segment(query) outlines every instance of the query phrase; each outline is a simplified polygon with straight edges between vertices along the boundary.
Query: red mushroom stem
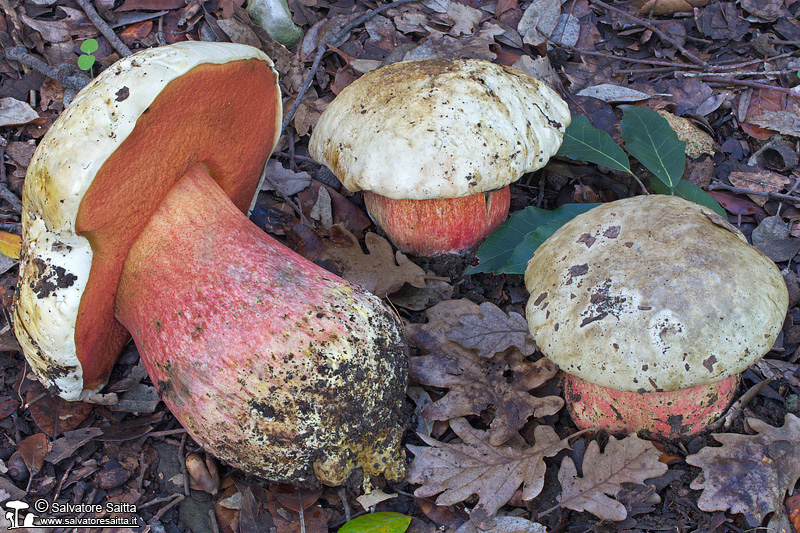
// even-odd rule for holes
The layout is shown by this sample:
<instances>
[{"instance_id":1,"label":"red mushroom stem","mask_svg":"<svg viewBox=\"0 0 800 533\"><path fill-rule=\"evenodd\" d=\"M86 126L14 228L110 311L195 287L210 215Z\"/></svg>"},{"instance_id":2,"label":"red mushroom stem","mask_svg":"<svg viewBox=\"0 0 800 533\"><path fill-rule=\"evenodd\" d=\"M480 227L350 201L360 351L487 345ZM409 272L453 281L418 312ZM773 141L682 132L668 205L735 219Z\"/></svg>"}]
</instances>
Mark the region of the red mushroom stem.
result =
<instances>
[{"instance_id":1,"label":"red mushroom stem","mask_svg":"<svg viewBox=\"0 0 800 533\"><path fill-rule=\"evenodd\" d=\"M342 439L350 448L350 460L385 437L387 448L399 447L396 417L405 384L401 379L365 402L363 393L351 397L351 393L365 388L364 375L398 377L398 367L404 359L402 347L393 344L394 335L386 334L378 340L380 357L360 359L353 353L364 349L363 341L376 338L375 330L397 324L378 299L309 262L265 234L234 206L203 166L195 164L169 192L131 248L123 266L116 299L116 317L132 334L147 371L167 405L190 433L210 451L236 465L236 457L263 457L265 443L282 442L281 457L265 457L263 462L289 462L304 454L310 455L316 475L325 483L336 484L339 470L329 463L324 451L314 450L314 429L321 420L341 420ZM360 464L379 473L385 465ZM331 381L330 387L320 385L320 376ZM318 398L300 405L300 398ZM384 417L371 415L384 409ZM297 473L287 472L286 480Z\"/></svg>"},{"instance_id":2,"label":"red mushroom stem","mask_svg":"<svg viewBox=\"0 0 800 533\"><path fill-rule=\"evenodd\" d=\"M374 222L384 230L392 242L403 252L421 256L430 256L467 251L484 239L506 219L510 206L510 189L507 185L504 189L484 193L482 192L459 198L442 198L419 200L389 198L370 191L364 191L364 201Z\"/></svg>"}]
</instances>

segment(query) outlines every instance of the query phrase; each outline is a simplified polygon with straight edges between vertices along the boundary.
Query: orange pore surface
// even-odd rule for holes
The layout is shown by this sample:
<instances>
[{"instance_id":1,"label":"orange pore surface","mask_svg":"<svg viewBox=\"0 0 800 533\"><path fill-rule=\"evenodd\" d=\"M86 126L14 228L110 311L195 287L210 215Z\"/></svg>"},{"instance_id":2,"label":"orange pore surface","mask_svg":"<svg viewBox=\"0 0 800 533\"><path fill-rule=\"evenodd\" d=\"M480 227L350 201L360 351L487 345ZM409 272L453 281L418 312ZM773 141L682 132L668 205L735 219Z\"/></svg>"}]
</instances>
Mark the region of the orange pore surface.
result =
<instances>
[{"instance_id":1,"label":"orange pore surface","mask_svg":"<svg viewBox=\"0 0 800 533\"><path fill-rule=\"evenodd\" d=\"M75 335L77 351L83 369L84 389L95 389L103 385L129 335L114 317L114 305L120 272L130 247L170 189L194 163L202 163L239 210L246 211L255 193L262 167L271 152L277 132L276 123L280 102L272 69L264 61L250 59L221 64L206 64L198 66L168 85L139 119L134 130L102 167L84 198L77 217L76 231L90 240L94 255L90 275L78 312Z\"/></svg>"},{"instance_id":2,"label":"orange pore surface","mask_svg":"<svg viewBox=\"0 0 800 533\"><path fill-rule=\"evenodd\" d=\"M364 200L370 215L375 223L381 227L400 251L420 256L429 256L466 251L475 246L506 219L510 206L510 187L486 193L481 192L458 198L442 198L421 200L393 199L364 190Z\"/></svg>"}]
</instances>

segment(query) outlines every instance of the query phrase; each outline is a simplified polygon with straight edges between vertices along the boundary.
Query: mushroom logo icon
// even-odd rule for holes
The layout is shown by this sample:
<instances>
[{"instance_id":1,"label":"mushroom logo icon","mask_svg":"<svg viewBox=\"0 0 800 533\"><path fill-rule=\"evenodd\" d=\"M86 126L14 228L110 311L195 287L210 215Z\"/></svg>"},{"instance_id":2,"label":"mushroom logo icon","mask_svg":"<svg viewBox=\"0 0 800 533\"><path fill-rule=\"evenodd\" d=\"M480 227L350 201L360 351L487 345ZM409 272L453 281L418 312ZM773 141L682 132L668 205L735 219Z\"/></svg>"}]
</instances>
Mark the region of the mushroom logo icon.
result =
<instances>
[{"instance_id":1,"label":"mushroom logo icon","mask_svg":"<svg viewBox=\"0 0 800 533\"><path fill-rule=\"evenodd\" d=\"M27 503L17 500L11 500L5 503L5 507L10 510L6 511L5 516L6 520L11 524L8 528L10 530L26 527L32 527L37 516L27 512L22 522L20 522L20 511L27 509L30 507Z\"/></svg>"}]
</instances>

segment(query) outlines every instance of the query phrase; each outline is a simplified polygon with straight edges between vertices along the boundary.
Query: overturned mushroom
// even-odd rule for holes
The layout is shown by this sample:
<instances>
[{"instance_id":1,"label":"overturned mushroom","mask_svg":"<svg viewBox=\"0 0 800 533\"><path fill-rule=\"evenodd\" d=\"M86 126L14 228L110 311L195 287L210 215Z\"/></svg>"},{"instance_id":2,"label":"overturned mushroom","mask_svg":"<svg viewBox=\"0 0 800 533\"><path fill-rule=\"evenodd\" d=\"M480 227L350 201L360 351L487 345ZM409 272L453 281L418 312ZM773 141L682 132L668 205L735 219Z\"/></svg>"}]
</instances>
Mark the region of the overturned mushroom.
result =
<instances>
[{"instance_id":1,"label":"overturned mushroom","mask_svg":"<svg viewBox=\"0 0 800 533\"><path fill-rule=\"evenodd\" d=\"M566 103L549 87L522 71L481 60L455 60L433 59L395 63L372 71L346 87L327 108L313 130L309 146L310 155L331 169L349 191L364 190L364 199L370 215L401 251L423 256L468 251L495 229L507 216L510 203L509 185L524 174L541 168L559 148L570 117Z\"/></svg>"},{"instance_id":2,"label":"overturned mushroom","mask_svg":"<svg viewBox=\"0 0 800 533\"><path fill-rule=\"evenodd\" d=\"M112 65L80 93L43 138L28 169L23 196L23 254L13 313L16 335L37 377L65 399L77 400L103 388L120 351L132 334L149 375L169 408L197 441L213 454L250 473L279 481L339 484L358 466L368 474L398 479L404 472L401 414L406 380L406 358L399 321L376 297L305 260L258 229L244 214L256 199L262 167L276 144L282 112L277 76L268 57L255 48L235 44L188 42L136 53Z\"/></svg>"},{"instance_id":3,"label":"overturned mushroom","mask_svg":"<svg viewBox=\"0 0 800 533\"><path fill-rule=\"evenodd\" d=\"M737 392L738 375L770 350L781 329L788 304L787 286L774 263L750 245L738 230L705 207L673 196L648 195L603 204L569 221L537 249L525 270L525 283L531 295L526 310L530 330L542 352L568 374L564 388L569 410L579 428L598 427L611 432L638 432L655 437L672 438L699 432L725 410Z\"/></svg>"}]
</instances>

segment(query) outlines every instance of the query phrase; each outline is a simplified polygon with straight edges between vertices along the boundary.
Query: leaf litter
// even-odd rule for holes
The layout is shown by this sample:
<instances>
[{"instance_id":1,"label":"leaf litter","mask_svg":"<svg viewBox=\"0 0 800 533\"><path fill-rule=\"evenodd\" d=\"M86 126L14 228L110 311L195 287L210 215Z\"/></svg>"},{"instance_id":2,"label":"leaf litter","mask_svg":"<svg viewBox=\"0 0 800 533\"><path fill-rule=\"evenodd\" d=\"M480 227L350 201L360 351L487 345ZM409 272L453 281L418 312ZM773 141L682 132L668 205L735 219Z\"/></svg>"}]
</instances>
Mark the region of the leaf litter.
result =
<instances>
[{"instance_id":1,"label":"leaf litter","mask_svg":"<svg viewBox=\"0 0 800 533\"><path fill-rule=\"evenodd\" d=\"M317 261L384 296L431 284L433 276L448 279L434 297L401 309L421 372L433 383L417 387L433 401L422 413L439 413L431 435L422 440L413 464L430 451L461 445L518 458L515 473L527 472L504 502L474 479L478 499L466 496L475 523L487 524L509 512L525 513L518 505L544 480L537 496L526 501L530 518L557 503L559 478L565 483L558 508L539 520L552 528L602 529L604 521L626 516L619 528L636 527L630 517L653 516L653 528L668 526L680 531L735 531L775 522L784 501L795 524L800 522L799 504L791 504L797 475L796 418L787 412L800 393L796 355L800 340L795 298L783 336L774 352L744 375L751 383L767 372L777 377L746 408L747 424L735 420L729 432L684 443L693 453L671 446L670 474L691 472L692 490L676 476L669 487L657 478L622 469L616 479L600 467L634 456L638 445L631 439L578 438L569 457L561 438L573 427L557 401L557 376L525 336L518 276L463 275L448 262L424 263L396 254L381 236L366 232L369 222L357 200L331 192L320 195L318 181L296 194L307 216L315 206L318 223L308 231L327 244L316 244ZM542 73L569 98L573 112L610 135L607 141L620 144L618 107L578 93L584 88L613 86L612 101L625 94L642 99L637 106L689 118L713 135L717 146L703 187L721 199L733 222L748 235L774 216L793 238L800 236L796 162L776 168L753 156L778 137L797 153L797 83L799 31L795 23L800 6L797 1L638 0L613 4L599 1L433 0L394 7L354 31L340 48L326 56L278 148L290 197L316 175L316 165L304 159L307 135L333 96L351 80L389 60L429 57L480 57ZM315 506L304 515L285 507L264 487L233 481L226 466L217 499L236 508L226 509L179 482L186 455L200 452L161 405L153 415L114 411L112 405L54 403L29 380L13 343L8 343L1 357L0 423L7 438L0 446L7 472L0 470L0 502L36 495L87 500L90 496L152 504L138 511L154 529L164 524L178 532L208 526L210 509L221 531L299 531L302 517L308 531L344 524L349 504L333 489L325 491L326 507ZM288 103L298 95L321 35L332 35L347 21L363 13L367 6L344 0L290 1L295 21L308 31L302 44L290 51L274 43L249 19L238 1L153 2L128 0L114 10L112 1L94 2L134 50L185 39L226 39L260 45L275 61ZM65 88L0 59L0 83L8 117L2 128L3 186L19 197L24 172L37 142L63 107ZM0 35L4 48L23 43L54 66L76 65L80 40L98 38L96 70L114 60L113 49L72 2L20 0L20 12L0 11ZM514 209L534 205L549 211L590 194L605 200L628 194L621 175L629 171L626 155L621 169L570 162L554 173L552 165L514 188ZM453 529L464 525L462 503L449 506L450 519L428 510L425 524L415 517L411 526L427 531L446 520ZM378 510L409 512L428 508L402 495L377 504ZM793 275L795 250L781 250L772 257ZM0 223L17 225L19 210L10 203L0 211ZM120 392L136 388L147 377L129 372L131 384L115 376ZM8 298L14 272L0 276L0 293ZM121 370L135 368L135 353L122 357ZM656 473L655 452L647 450L645 463ZM484 474L497 477L502 468L488 463ZM442 298L460 303L436 310ZM791 238L770 232L769 243ZM557 453L540 449L549 438ZM206 506L193 515L188 502ZM343 222L352 236L336 228ZM657 34L657 25L673 33ZM38 474L29 476L28 462ZM589 512L569 510L583 505ZM673 181L671 168L662 173Z\"/></svg>"}]
</instances>

